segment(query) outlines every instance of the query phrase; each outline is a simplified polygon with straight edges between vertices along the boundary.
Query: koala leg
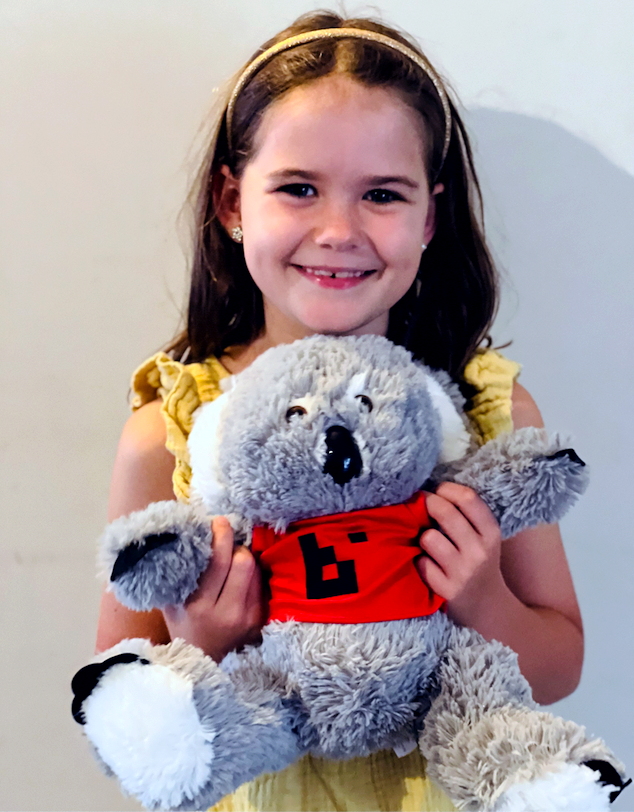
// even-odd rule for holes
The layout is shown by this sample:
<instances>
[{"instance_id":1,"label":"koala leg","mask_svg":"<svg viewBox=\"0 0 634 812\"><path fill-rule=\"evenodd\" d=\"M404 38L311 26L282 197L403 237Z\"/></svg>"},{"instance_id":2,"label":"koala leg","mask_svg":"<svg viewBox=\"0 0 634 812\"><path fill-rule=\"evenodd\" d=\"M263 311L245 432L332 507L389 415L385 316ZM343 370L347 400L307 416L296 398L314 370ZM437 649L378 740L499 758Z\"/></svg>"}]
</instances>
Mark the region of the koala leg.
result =
<instances>
[{"instance_id":1,"label":"koala leg","mask_svg":"<svg viewBox=\"0 0 634 812\"><path fill-rule=\"evenodd\" d=\"M624 768L600 739L589 739L581 726L539 710L532 699L529 685L519 671L516 654L498 642L489 643L473 630L454 627L450 636L448 649L436 676L440 690L427 714L419 742L423 755L428 759L428 775L442 787L460 810L504 810L508 812L531 812L568 809L600 811L608 808L610 796L623 787Z\"/></svg>"},{"instance_id":2,"label":"koala leg","mask_svg":"<svg viewBox=\"0 0 634 812\"><path fill-rule=\"evenodd\" d=\"M131 609L142 611L183 603L195 589L201 575L207 567L211 554L211 530L210 519L191 506L173 501L151 503L146 509L120 518L108 525L99 543L100 568L119 602Z\"/></svg>"},{"instance_id":3,"label":"koala leg","mask_svg":"<svg viewBox=\"0 0 634 812\"><path fill-rule=\"evenodd\" d=\"M305 716L299 719L296 728L303 742L313 755L333 759L345 759L367 755L378 750L409 745L416 746L417 721L427 707L427 688L442 656L448 620L441 612L429 617L362 624L272 623L265 627L266 635L262 647L267 663L273 668L288 666L287 686L290 696L296 697Z\"/></svg>"},{"instance_id":4,"label":"koala leg","mask_svg":"<svg viewBox=\"0 0 634 812\"><path fill-rule=\"evenodd\" d=\"M73 679L73 714L84 730L106 772L116 776L125 792L134 796L146 807L152 809L205 810L242 784L262 773L283 769L301 755L290 715L285 712L279 688L267 682L261 668L258 682L247 683L238 668L229 674L198 649L178 639L165 646L153 646L146 640L125 640L101 655L100 660L80 670Z\"/></svg>"},{"instance_id":5,"label":"koala leg","mask_svg":"<svg viewBox=\"0 0 634 812\"><path fill-rule=\"evenodd\" d=\"M500 524L503 539L509 538L521 530L543 523L557 522L587 488L588 474L584 463L571 448L567 448L557 435L549 436L545 430L529 427L502 435L486 443L474 453L447 470L445 477L440 471L440 478L447 478L475 489L491 509Z\"/></svg>"}]
</instances>

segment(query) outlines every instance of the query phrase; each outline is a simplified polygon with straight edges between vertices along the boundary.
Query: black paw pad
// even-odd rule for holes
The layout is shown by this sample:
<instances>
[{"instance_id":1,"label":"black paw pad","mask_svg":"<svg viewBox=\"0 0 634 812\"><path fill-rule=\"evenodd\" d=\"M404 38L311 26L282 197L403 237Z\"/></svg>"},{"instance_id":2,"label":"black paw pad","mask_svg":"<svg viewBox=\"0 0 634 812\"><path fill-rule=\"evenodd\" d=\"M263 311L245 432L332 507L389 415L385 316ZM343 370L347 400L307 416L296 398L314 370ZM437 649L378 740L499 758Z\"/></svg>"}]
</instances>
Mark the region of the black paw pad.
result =
<instances>
[{"instance_id":1,"label":"black paw pad","mask_svg":"<svg viewBox=\"0 0 634 812\"><path fill-rule=\"evenodd\" d=\"M566 456L573 462L580 465L580 466L585 467L585 463L577 454L574 449L570 448L560 450L553 454L549 456L550 459L554 459Z\"/></svg>"},{"instance_id":2,"label":"black paw pad","mask_svg":"<svg viewBox=\"0 0 634 812\"><path fill-rule=\"evenodd\" d=\"M600 774L599 783L602 786L611 786L616 787L614 791L610 793L610 802L613 803L620 794L628 785L632 783L632 778L624 783L614 766L607 762L602 760L591 760L582 763L583 765Z\"/></svg>"},{"instance_id":3,"label":"black paw pad","mask_svg":"<svg viewBox=\"0 0 634 812\"><path fill-rule=\"evenodd\" d=\"M133 568L141 559L154 550L176 541L180 538L177 533L171 532L164 532L164 533L148 535L141 544L134 543L129 545L120 552L115 562L110 578L110 580L114 582L121 578L124 574Z\"/></svg>"},{"instance_id":4,"label":"black paw pad","mask_svg":"<svg viewBox=\"0 0 634 812\"><path fill-rule=\"evenodd\" d=\"M92 692L105 672L114 665L138 661L142 664L149 664L149 661L131 653L123 653L99 663L90 664L84 667L77 672L72 680L71 687L75 695L72 704L72 713L74 720L83 725L86 721L82 708L82 703Z\"/></svg>"}]
</instances>

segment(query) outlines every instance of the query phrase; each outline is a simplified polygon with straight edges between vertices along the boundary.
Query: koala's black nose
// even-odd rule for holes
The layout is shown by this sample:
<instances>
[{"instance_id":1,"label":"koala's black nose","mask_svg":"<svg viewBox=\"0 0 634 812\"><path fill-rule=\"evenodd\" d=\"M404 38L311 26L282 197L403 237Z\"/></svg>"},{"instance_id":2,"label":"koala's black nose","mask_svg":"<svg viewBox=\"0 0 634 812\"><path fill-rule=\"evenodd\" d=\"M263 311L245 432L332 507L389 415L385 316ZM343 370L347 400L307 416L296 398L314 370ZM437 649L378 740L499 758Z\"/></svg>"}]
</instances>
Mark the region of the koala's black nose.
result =
<instances>
[{"instance_id":1,"label":"koala's black nose","mask_svg":"<svg viewBox=\"0 0 634 812\"><path fill-rule=\"evenodd\" d=\"M346 484L353 478L359 476L362 469L362 463L360 453L356 443L350 431L342 426L331 426L326 432L326 441L327 453L323 472L332 476L335 482L340 485Z\"/></svg>"}]
</instances>

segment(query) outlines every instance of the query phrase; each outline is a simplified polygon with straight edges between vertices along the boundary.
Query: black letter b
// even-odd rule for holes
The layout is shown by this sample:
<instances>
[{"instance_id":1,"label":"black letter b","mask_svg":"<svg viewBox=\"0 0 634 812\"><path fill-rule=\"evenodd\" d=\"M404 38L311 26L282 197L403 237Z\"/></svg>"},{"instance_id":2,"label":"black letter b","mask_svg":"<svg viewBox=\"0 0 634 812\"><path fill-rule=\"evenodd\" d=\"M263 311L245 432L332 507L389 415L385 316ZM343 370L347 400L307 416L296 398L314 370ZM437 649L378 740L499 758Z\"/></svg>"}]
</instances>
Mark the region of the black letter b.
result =
<instances>
[{"instance_id":1,"label":"black letter b","mask_svg":"<svg viewBox=\"0 0 634 812\"><path fill-rule=\"evenodd\" d=\"M308 599L319 599L358 593L358 586L354 561L352 560L337 562L333 546L321 548L318 545L314 532L298 537L304 560L306 573L306 590ZM324 579L323 574L324 567L331 564L336 564L338 577L331 579Z\"/></svg>"}]
</instances>

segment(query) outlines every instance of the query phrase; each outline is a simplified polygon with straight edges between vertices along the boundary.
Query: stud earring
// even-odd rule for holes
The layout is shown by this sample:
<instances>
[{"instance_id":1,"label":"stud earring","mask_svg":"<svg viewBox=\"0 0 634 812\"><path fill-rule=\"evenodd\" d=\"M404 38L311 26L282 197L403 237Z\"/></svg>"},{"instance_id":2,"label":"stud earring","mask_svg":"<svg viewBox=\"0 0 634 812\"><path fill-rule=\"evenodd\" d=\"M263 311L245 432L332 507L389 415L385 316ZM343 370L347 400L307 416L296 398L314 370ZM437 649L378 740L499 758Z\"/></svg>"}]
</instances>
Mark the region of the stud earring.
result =
<instances>
[{"instance_id":1,"label":"stud earring","mask_svg":"<svg viewBox=\"0 0 634 812\"><path fill-rule=\"evenodd\" d=\"M231 230L231 238L237 243L243 243L243 231L240 225L238 225Z\"/></svg>"},{"instance_id":2,"label":"stud earring","mask_svg":"<svg viewBox=\"0 0 634 812\"><path fill-rule=\"evenodd\" d=\"M422 251L424 252L426 250L427 246L427 244L423 243L422 246Z\"/></svg>"}]
</instances>

